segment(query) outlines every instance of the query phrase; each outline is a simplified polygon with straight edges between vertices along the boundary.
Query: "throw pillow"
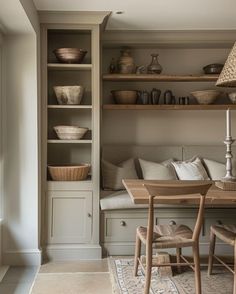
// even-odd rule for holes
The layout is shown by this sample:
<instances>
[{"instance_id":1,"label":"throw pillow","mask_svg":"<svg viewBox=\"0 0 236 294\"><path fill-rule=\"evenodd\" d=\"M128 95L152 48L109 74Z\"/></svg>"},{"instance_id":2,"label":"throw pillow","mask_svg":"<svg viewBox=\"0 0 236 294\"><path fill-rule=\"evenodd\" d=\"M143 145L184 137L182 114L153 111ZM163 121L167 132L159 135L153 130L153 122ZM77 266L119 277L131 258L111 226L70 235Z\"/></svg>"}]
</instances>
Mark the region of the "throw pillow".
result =
<instances>
[{"instance_id":1,"label":"throw pillow","mask_svg":"<svg viewBox=\"0 0 236 294\"><path fill-rule=\"evenodd\" d=\"M205 169L201 161L198 157L194 157L193 159L186 161L171 162L174 167L176 172L179 179L180 180L209 180L209 178Z\"/></svg>"},{"instance_id":2,"label":"throw pillow","mask_svg":"<svg viewBox=\"0 0 236 294\"><path fill-rule=\"evenodd\" d=\"M147 180L177 180L177 177L174 169L171 163L174 160L168 160L161 163L159 163L148 161L141 159L139 159L139 161L144 179Z\"/></svg>"},{"instance_id":3,"label":"throw pillow","mask_svg":"<svg viewBox=\"0 0 236 294\"><path fill-rule=\"evenodd\" d=\"M206 159L204 157L203 161L205 165L206 169L208 173L208 174L212 180L221 180L226 174L226 168L225 164L220 163L212 160Z\"/></svg>"},{"instance_id":4,"label":"throw pillow","mask_svg":"<svg viewBox=\"0 0 236 294\"><path fill-rule=\"evenodd\" d=\"M103 188L106 189L116 190L120 190L124 189L124 187L122 183L122 179L138 179L138 178L135 167L134 160L131 158L117 165L115 165L111 163L104 160L102 160L102 170Z\"/></svg>"}]
</instances>

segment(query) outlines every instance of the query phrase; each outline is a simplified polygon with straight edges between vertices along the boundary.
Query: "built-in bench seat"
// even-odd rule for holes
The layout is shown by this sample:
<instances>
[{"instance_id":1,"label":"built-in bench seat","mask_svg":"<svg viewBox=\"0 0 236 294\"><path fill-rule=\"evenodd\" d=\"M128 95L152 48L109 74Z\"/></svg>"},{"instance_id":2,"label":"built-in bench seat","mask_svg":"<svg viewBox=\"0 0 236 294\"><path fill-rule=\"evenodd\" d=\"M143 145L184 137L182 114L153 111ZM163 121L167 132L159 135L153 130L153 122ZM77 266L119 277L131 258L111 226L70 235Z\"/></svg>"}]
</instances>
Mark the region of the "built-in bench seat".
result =
<instances>
[{"instance_id":1,"label":"built-in bench seat","mask_svg":"<svg viewBox=\"0 0 236 294\"><path fill-rule=\"evenodd\" d=\"M143 226L147 225L147 205L137 205L133 204L131 198L125 190L119 191L107 191L101 190L100 196L101 218L101 242L104 250L104 254L115 255L131 255L134 253L135 235L136 227L140 225ZM220 162L225 162L225 146L183 146L136 146L112 145L103 147L103 158L115 164L131 158L141 158L152 161L160 162L172 158L179 160L185 160L197 155L201 157L206 158ZM170 223L185 224L193 229L197 211L194 206L167 205L163 204L155 207L154 215L156 224L166 224ZM201 254L208 254L209 242L209 236L210 226L218 223L229 224L236 223L236 206L226 207L223 206L219 207L207 207L205 211L205 217L200 242L200 246ZM223 254L231 254L230 248L223 243L219 243L220 251ZM236 147L233 145L233 151L236 155Z\"/></svg>"}]
</instances>

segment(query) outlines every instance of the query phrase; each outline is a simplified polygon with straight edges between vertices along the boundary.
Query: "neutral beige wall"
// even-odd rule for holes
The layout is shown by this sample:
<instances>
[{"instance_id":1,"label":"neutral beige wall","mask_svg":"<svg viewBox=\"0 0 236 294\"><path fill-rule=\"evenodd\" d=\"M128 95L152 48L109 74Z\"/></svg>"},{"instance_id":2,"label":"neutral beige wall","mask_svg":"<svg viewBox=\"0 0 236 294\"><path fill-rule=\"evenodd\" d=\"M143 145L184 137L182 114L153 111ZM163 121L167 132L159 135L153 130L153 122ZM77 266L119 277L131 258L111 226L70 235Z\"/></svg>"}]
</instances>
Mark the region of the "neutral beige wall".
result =
<instances>
[{"instance_id":1,"label":"neutral beige wall","mask_svg":"<svg viewBox=\"0 0 236 294\"><path fill-rule=\"evenodd\" d=\"M225 115L224 111L118 111L104 110L102 124L103 143L121 143L155 145L170 145L181 144L185 145L198 144L222 144L225 134ZM154 52L158 52L160 56L159 60L163 68L163 73L172 74L191 74L189 73L201 74L203 65L214 63L224 63L230 49L153 49L133 49L132 53L138 65L150 63L150 53ZM103 82L103 100L108 103L112 101L109 97L111 89L145 89L149 91L154 87L161 89L162 93L167 89L171 89L176 97L190 95L190 91L214 88L214 83L135 83ZM104 49L103 54L104 63L103 72L107 71L111 57L119 57L119 49ZM236 137L236 110L232 114L232 126L233 136ZM227 100L223 94L222 102ZM192 103L196 103L192 97Z\"/></svg>"}]
</instances>

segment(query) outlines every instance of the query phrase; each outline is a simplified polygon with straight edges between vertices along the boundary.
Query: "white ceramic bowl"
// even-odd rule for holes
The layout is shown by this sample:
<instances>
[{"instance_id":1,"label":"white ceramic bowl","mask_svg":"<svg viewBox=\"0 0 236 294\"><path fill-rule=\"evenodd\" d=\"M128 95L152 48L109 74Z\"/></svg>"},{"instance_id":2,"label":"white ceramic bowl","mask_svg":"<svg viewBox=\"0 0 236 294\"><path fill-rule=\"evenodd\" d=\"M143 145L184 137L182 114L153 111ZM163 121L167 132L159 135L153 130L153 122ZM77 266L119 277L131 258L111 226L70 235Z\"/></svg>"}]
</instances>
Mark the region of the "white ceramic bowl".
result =
<instances>
[{"instance_id":1,"label":"white ceramic bowl","mask_svg":"<svg viewBox=\"0 0 236 294\"><path fill-rule=\"evenodd\" d=\"M78 140L82 138L88 130L88 128L84 128L76 126L64 126L60 125L62 126L57 126L53 127L59 139L64 140Z\"/></svg>"},{"instance_id":2,"label":"white ceramic bowl","mask_svg":"<svg viewBox=\"0 0 236 294\"><path fill-rule=\"evenodd\" d=\"M73 105L80 104L84 93L84 87L79 85L77 86L54 86L53 88L57 98L58 103L62 105L65 104L69 104Z\"/></svg>"},{"instance_id":3,"label":"white ceramic bowl","mask_svg":"<svg viewBox=\"0 0 236 294\"><path fill-rule=\"evenodd\" d=\"M195 91L190 93L196 98L196 99L199 104L211 104L220 96L221 92L217 90L206 90L202 91Z\"/></svg>"},{"instance_id":4,"label":"white ceramic bowl","mask_svg":"<svg viewBox=\"0 0 236 294\"><path fill-rule=\"evenodd\" d=\"M236 104L236 92L233 92L228 94L229 98L233 104Z\"/></svg>"}]
</instances>

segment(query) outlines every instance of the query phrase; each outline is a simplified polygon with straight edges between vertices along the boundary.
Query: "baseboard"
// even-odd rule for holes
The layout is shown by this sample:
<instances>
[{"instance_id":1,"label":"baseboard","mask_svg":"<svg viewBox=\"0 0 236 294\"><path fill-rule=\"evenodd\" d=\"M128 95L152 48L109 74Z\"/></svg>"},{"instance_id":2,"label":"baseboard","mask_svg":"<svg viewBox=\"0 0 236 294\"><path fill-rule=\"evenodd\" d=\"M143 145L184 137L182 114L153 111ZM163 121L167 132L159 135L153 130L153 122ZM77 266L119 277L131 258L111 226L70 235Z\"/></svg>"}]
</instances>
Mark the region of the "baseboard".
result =
<instances>
[{"instance_id":1,"label":"baseboard","mask_svg":"<svg viewBox=\"0 0 236 294\"><path fill-rule=\"evenodd\" d=\"M49 245L44 248L44 253L43 258L51 261L80 260L94 260L101 259L102 255L101 250L101 246L99 245Z\"/></svg>"},{"instance_id":2,"label":"baseboard","mask_svg":"<svg viewBox=\"0 0 236 294\"><path fill-rule=\"evenodd\" d=\"M6 273L9 268L9 266L0 266L0 282L1 282Z\"/></svg>"},{"instance_id":3,"label":"baseboard","mask_svg":"<svg viewBox=\"0 0 236 294\"><path fill-rule=\"evenodd\" d=\"M119 255L123 256L124 255L134 255L135 249L135 245L133 242L115 243L116 242L108 243L108 242L102 244L103 254L103 256ZM232 255L233 257L233 251L232 246L230 246L224 243L218 243L216 247L216 252L220 254L221 255ZM201 243L200 246L200 255L205 256L203 255L208 255L209 251L209 244L207 243ZM183 253L189 256L192 256L192 253L191 248L183 248ZM175 254L175 249L166 249L163 251L167 251L171 254ZM143 245L142 248L142 254L145 254L144 247Z\"/></svg>"},{"instance_id":4,"label":"baseboard","mask_svg":"<svg viewBox=\"0 0 236 294\"><path fill-rule=\"evenodd\" d=\"M42 254L41 250L35 249L31 249L33 250L28 250L10 251L11 250L3 252L2 256L3 264L5 265L24 266L40 266L42 263Z\"/></svg>"}]
</instances>

